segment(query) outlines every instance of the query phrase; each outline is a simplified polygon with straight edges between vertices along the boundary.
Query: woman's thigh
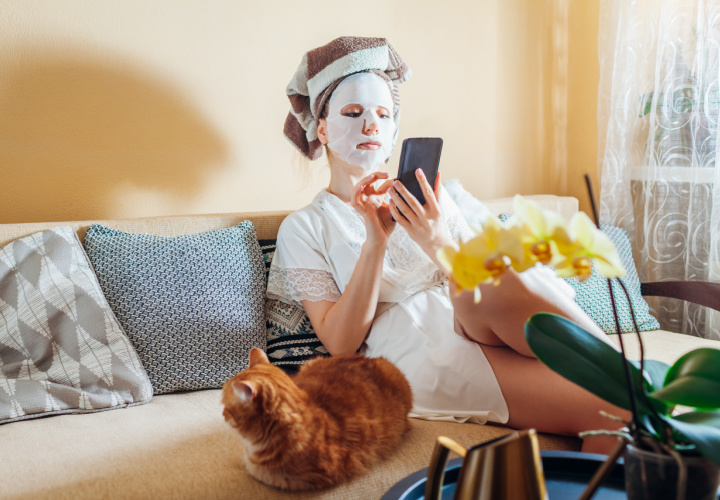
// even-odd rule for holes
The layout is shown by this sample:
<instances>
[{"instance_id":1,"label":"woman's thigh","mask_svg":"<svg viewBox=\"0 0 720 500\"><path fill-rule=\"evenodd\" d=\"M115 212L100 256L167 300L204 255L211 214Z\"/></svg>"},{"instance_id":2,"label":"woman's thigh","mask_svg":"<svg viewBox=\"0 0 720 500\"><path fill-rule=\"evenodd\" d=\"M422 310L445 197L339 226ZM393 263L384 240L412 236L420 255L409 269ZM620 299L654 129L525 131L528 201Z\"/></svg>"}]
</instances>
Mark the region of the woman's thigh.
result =
<instances>
[{"instance_id":1,"label":"woman's thigh","mask_svg":"<svg viewBox=\"0 0 720 500\"><path fill-rule=\"evenodd\" d=\"M601 410L628 420L629 412L608 403L559 375L537 360L523 356L506 347L496 347L481 345L482 349L491 365L499 384L508 407L510 417L507 425L516 429L534 428L538 431L566 435L576 435L583 430L616 429L622 425L599 415ZM584 447L586 451L608 452L613 443L599 442L596 449Z\"/></svg>"},{"instance_id":2,"label":"woman's thigh","mask_svg":"<svg viewBox=\"0 0 720 500\"><path fill-rule=\"evenodd\" d=\"M577 323L588 331L608 342L607 337L592 321L573 300L555 285L552 278L535 269L520 274L510 270L503 276L498 285L480 285L481 301L475 305L472 292L465 292L459 295L451 293L451 299L455 310L456 322L460 325L465 336L479 343L492 346L507 345L517 352L529 357L535 357L524 338L524 326L529 317L540 312L547 312L561 315Z\"/></svg>"}]
</instances>

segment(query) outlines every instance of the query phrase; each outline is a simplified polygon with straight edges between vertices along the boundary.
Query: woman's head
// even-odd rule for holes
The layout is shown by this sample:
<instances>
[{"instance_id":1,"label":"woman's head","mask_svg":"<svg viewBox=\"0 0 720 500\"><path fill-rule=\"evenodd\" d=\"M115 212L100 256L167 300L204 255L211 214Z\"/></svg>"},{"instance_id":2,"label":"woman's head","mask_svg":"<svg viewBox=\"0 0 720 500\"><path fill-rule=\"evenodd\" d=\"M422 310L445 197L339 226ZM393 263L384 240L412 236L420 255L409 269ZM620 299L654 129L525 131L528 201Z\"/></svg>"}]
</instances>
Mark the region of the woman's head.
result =
<instances>
[{"instance_id":1,"label":"woman's head","mask_svg":"<svg viewBox=\"0 0 720 500\"><path fill-rule=\"evenodd\" d=\"M410 77L410 71L387 41L381 38L341 37L326 45L307 52L286 90L291 104L291 110L285 122L284 133L290 141L306 158L313 160L321 158L324 143L340 157L340 150L346 150L345 156L353 152L353 157L376 157L384 155L377 165L389 157L397 137L397 127L399 120L399 105L397 85ZM359 107L352 112L344 108L351 104L359 105L363 108L358 116ZM385 118L384 110L390 113L390 119ZM351 145L352 137L356 137L358 141ZM376 140L363 139L374 135ZM379 142L380 146L368 143Z\"/></svg>"},{"instance_id":2,"label":"woman's head","mask_svg":"<svg viewBox=\"0 0 720 500\"><path fill-rule=\"evenodd\" d=\"M395 107L392 92L388 82L372 72L362 72L351 75L340 82L330 96L321 117L318 121L317 133L320 142L332 150L337 157L346 162L370 170L378 166L388 158L392 152L396 128L393 112Z\"/></svg>"}]
</instances>

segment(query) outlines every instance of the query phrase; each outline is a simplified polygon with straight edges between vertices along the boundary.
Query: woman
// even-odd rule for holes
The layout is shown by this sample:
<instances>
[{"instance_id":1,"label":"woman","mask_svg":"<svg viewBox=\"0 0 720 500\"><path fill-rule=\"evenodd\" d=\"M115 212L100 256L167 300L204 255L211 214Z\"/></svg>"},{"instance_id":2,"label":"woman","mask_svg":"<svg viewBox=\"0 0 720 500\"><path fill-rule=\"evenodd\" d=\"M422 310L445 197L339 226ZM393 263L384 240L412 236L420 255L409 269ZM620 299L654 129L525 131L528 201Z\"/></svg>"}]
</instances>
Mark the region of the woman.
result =
<instances>
[{"instance_id":1,"label":"woman","mask_svg":"<svg viewBox=\"0 0 720 500\"><path fill-rule=\"evenodd\" d=\"M398 366L411 382L415 401L412 415L419 418L502 423L515 428L535 427L538 431L566 434L607 427L611 423L598 415L599 408L624 417L626 413L607 404L548 369L534 358L523 336L523 324L531 314L542 311L560 313L601 337L605 336L546 273L534 269L520 275L507 272L500 285L483 287L481 304L474 304L470 294L452 295L436 257L437 250L473 235L457 209L437 181L432 188L419 170L417 174L427 201L424 207L399 183L376 169L389 158L398 135L399 101L396 86L410 76L409 70L385 39L345 37L308 52L287 89L292 108L285 125L285 135L308 159L317 159L325 148L331 171L329 187L321 191L310 205L290 215L281 225L268 285L268 295L303 307L323 345L334 355L363 352L368 356L384 356ZM588 451L607 451L608 442L586 443Z\"/></svg>"}]
</instances>

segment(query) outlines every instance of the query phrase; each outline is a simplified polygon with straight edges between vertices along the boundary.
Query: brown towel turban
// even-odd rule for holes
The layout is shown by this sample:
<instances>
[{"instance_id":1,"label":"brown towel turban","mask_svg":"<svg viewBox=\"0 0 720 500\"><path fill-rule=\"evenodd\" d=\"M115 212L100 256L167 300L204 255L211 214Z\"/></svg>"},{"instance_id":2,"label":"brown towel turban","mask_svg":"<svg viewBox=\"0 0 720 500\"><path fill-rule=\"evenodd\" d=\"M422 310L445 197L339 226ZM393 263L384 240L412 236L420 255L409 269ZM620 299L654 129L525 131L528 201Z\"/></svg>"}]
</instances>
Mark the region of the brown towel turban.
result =
<instances>
[{"instance_id":1,"label":"brown towel turban","mask_svg":"<svg viewBox=\"0 0 720 500\"><path fill-rule=\"evenodd\" d=\"M365 71L372 71L387 81L391 88L394 104L393 116L395 123L399 125L400 112L397 85L407 80L411 75L411 71L385 38L341 37L308 52L304 56L295 74L285 90L292 106L284 125L284 134L295 147L308 159L315 160L322 156L322 145L317 136L317 122L328 98L334 89L344 78L354 73ZM393 145L397 138L396 130Z\"/></svg>"}]
</instances>

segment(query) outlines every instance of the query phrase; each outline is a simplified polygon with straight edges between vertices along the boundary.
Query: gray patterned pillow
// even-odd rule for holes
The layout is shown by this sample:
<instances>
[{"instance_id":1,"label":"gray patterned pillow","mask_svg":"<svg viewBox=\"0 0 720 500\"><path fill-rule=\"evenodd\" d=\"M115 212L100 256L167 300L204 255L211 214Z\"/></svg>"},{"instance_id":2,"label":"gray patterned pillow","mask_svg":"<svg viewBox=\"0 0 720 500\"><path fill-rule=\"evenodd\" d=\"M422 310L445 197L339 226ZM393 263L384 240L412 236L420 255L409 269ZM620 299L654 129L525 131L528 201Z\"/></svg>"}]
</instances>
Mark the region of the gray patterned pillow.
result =
<instances>
[{"instance_id":1,"label":"gray patterned pillow","mask_svg":"<svg viewBox=\"0 0 720 500\"><path fill-rule=\"evenodd\" d=\"M58 227L19 239L0 249L0 423L66 413L84 413L147 403L152 398L152 387L139 358L107 303L75 231L69 227Z\"/></svg>"},{"instance_id":2,"label":"gray patterned pillow","mask_svg":"<svg viewBox=\"0 0 720 500\"><path fill-rule=\"evenodd\" d=\"M90 227L85 238L85 246L102 288L109 303L136 349L147 371L156 394L221 387L226 380L247 367L247 356L253 347L266 348L264 306L266 280L263 261L252 222L246 221L233 227L209 232L171 237L127 233L97 224Z\"/></svg>"}]
</instances>

